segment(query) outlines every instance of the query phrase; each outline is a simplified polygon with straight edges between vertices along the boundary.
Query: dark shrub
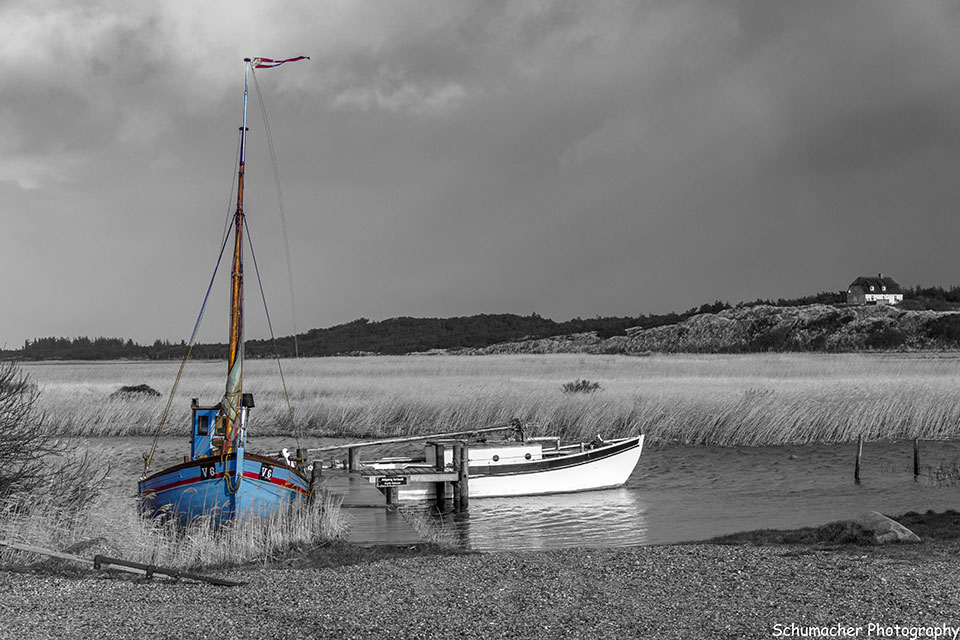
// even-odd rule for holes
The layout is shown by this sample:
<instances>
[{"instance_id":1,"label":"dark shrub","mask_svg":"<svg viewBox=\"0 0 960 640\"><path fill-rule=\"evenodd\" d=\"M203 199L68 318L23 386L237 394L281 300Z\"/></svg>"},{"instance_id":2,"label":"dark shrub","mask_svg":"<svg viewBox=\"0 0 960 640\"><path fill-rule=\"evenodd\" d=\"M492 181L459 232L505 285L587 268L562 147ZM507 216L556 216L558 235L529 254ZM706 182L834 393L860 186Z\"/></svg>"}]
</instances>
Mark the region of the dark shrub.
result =
<instances>
[{"instance_id":1,"label":"dark shrub","mask_svg":"<svg viewBox=\"0 0 960 640\"><path fill-rule=\"evenodd\" d=\"M863 344L868 348L873 349L889 349L901 347L906 343L906 335L896 327L876 326L871 329Z\"/></svg>"},{"instance_id":2,"label":"dark shrub","mask_svg":"<svg viewBox=\"0 0 960 640\"><path fill-rule=\"evenodd\" d=\"M566 383L562 387L562 391L565 393L591 393L600 389L600 384L597 382L592 382L585 379L579 379L574 382Z\"/></svg>"},{"instance_id":3,"label":"dark shrub","mask_svg":"<svg viewBox=\"0 0 960 640\"><path fill-rule=\"evenodd\" d=\"M938 317L930 321L926 326L927 337L942 342L944 347L955 347L960 346L960 315L956 314L951 314Z\"/></svg>"},{"instance_id":4,"label":"dark shrub","mask_svg":"<svg viewBox=\"0 0 960 640\"><path fill-rule=\"evenodd\" d=\"M80 509L97 496L109 469L96 469L89 458L77 454L70 443L43 425L42 416L36 405L39 393L14 361L0 362L0 499L29 505L32 498L41 496L60 504L70 508Z\"/></svg>"}]
</instances>

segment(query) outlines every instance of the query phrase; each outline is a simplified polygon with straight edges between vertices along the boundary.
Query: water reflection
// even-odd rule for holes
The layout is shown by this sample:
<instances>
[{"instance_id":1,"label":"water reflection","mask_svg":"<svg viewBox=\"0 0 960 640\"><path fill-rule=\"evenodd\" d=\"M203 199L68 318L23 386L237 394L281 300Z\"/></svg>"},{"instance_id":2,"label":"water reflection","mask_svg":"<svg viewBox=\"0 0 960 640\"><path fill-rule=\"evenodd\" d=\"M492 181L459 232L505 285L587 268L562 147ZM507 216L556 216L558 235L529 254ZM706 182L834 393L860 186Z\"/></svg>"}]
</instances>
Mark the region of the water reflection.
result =
<instances>
[{"instance_id":1,"label":"water reflection","mask_svg":"<svg viewBox=\"0 0 960 640\"><path fill-rule=\"evenodd\" d=\"M477 550L534 549L662 544L704 539L728 533L765 528L793 528L818 525L855 516L869 509L895 516L910 511L960 509L956 486L941 486L936 480L938 467L959 468L960 448L959 442L926 442L921 445L921 477L914 478L912 442L871 442L864 447L861 485L852 481L856 445L800 445L722 448L670 446L647 446L635 472L622 489L522 498L492 498L471 500L468 514L445 514L433 516L466 547Z\"/></svg>"},{"instance_id":2,"label":"water reflection","mask_svg":"<svg viewBox=\"0 0 960 640\"><path fill-rule=\"evenodd\" d=\"M530 550L586 546L591 547L639 545L647 543L647 528L643 504L637 492L624 488L568 494L507 498L486 498L471 501L468 512L460 514L444 514L438 518L448 530L452 531L465 548L482 551L509 549L526 549Z\"/></svg>"}]
</instances>

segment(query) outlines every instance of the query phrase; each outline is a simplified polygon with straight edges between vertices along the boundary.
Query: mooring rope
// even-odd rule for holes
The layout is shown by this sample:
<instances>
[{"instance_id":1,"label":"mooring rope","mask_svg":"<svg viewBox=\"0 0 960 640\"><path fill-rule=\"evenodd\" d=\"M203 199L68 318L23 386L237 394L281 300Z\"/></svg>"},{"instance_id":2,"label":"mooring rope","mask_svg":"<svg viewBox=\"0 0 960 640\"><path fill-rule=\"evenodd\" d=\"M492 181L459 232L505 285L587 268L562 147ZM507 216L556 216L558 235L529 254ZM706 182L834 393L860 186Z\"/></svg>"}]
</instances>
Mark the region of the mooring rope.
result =
<instances>
[{"instance_id":1,"label":"mooring rope","mask_svg":"<svg viewBox=\"0 0 960 640\"><path fill-rule=\"evenodd\" d=\"M223 478L225 482L227 492L231 495L235 495L239 490L243 477L243 473L242 466L239 459L238 453L235 450L234 454L237 461L236 476L237 478L235 486L231 483L228 471L228 458L229 452L223 452L221 455L221 463L223 466Z\"/></svg>"}]
</instances>

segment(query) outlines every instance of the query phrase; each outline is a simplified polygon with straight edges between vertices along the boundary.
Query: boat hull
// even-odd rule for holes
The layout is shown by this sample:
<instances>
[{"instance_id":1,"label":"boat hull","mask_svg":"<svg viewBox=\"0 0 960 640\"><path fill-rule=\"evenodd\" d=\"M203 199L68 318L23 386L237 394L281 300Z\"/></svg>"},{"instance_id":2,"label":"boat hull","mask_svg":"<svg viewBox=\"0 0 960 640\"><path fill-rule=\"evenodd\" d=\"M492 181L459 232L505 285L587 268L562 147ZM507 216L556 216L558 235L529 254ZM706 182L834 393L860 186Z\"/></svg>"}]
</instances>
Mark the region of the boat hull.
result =
<instances>
[{"instance_id":1,"label":"boat hull","mask_svg":"<svg viewBox=\"0 0 960 640\"><path fill-rule=\"evenodd\" d=\"M242 478L237 485L237 458L202 458L167 468L141 481L138 486L141 499L141 511L149 516L175 518L183 525L201 516L209 517L216 525L230 519L244 519L254 517L268 517L309 494L309 480L295 469L287 466L281 461L254 454L246 454L242 460Z\"/></svg>"},{"instance_id":2,"label":"boat hull","mask_svg":"<svg viewBox=\"0 0 960 640\"><path fill-rule=\"evenodd\" d=\"M621 487L635 470L641 456L644 439L643 434L589 450L535 460L497 465L480 465L473 463L469 466L469 498L527 496L579 492ZM435 497L436 493L434 483L412 483L398 488L398 500L421 500Z\"/></svg>"}]
</instances>

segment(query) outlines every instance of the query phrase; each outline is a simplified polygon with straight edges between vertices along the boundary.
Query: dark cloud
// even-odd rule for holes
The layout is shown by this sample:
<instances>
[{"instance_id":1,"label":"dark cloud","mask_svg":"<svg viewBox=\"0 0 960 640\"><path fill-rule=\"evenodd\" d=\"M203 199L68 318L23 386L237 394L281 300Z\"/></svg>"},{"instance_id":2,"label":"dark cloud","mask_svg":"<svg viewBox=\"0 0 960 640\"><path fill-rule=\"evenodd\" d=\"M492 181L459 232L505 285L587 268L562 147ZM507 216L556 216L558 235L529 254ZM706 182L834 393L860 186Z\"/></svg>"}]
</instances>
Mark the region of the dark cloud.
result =
<instances>
[{"instance_id":1,"label":"dark cloud","mask_svg":"<svg viewBox=\"0 0 960 640\"><path fill-rule=\"evenodd\" d=\"M889 272L903 282L958 284L949 259L957 199L959 66L958 14L952 5L931 1L660 0L640 2L353 3L322 9L300 2L264 17L250 10L172 2L117 12L108 2L81 9L13 2L1 9L0 192L6 196L0 268L24 271L31 286L7 285L0 294L19 301L6 329L9 342L36 335L115 334L143 340L182 338L200 302L189 282L206 278L228 209L239 114L240 59L246 55L312 55L313 61L258 72L279 162L297 286L300 329L366 318L532 311L555 317L667 312L711 301L795 296L844 286L859 273ZM255 92L251 96L248 209L268 290L280 306L287 287L279 230L272 170ZM90 314L64 316L55 310L87 305L98 302ZM83 287L64 286L63 272L83 279Z\"/></svg>"}]
</instances>

